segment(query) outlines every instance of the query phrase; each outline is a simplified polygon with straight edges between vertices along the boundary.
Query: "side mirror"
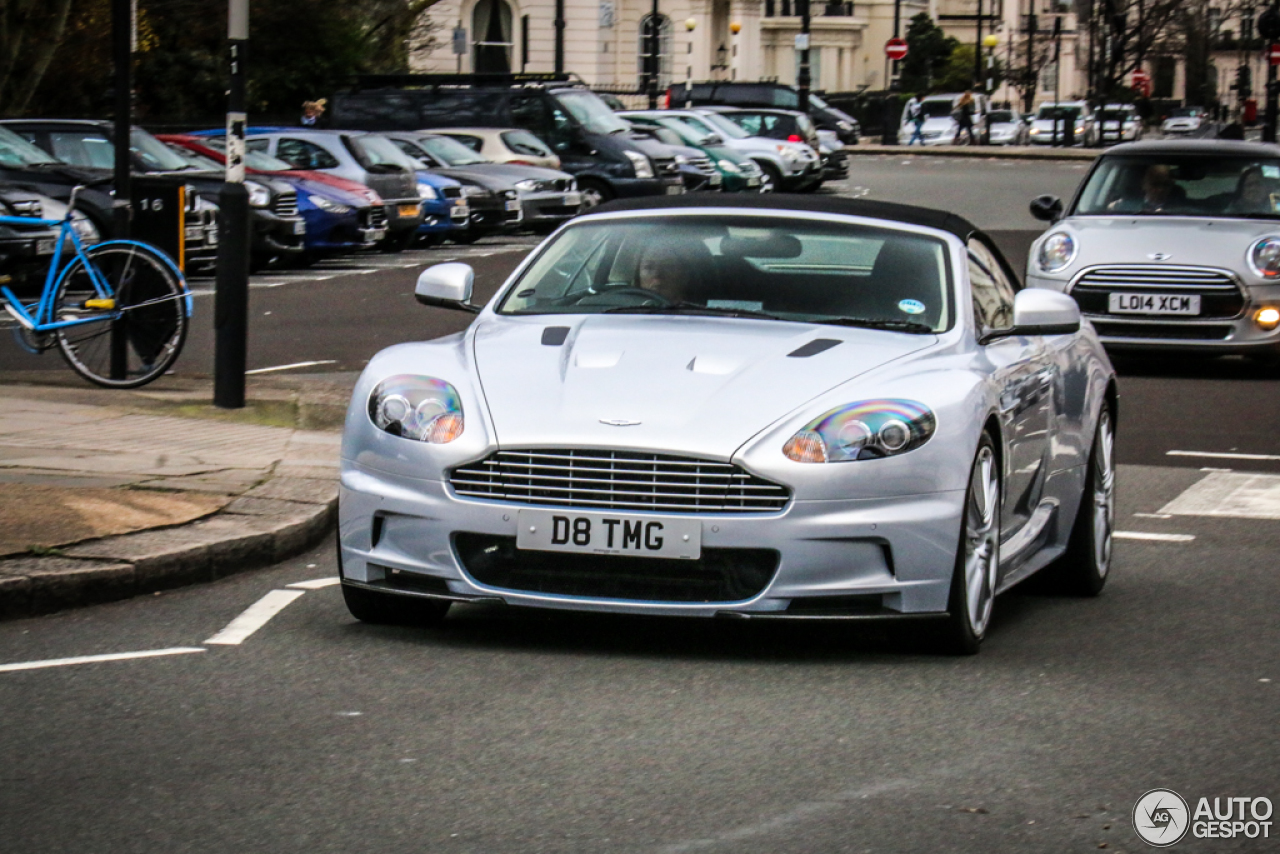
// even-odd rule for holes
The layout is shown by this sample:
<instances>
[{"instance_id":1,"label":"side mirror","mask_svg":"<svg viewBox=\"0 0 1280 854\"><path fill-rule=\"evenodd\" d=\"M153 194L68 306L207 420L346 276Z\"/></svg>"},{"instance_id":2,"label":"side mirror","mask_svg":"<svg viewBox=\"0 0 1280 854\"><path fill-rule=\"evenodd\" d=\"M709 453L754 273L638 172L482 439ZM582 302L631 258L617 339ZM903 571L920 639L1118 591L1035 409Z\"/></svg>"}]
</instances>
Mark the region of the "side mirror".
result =
<instances>
[{"instance_id":1,"label":"side mirror","mask_svg":"<svg viewBox=\"0 0 1280 854\"><path fill-rule=\"evenodd\" d=\"M1051 195L1041 195L1032 200L1030 204L1030 211L1033 217L1050 223L1058 221L1061 217L1063 212L1063 204L1058 197Z\"/></svg>"},{"instance_id":2,"label":"side mirror","mask_svg":"<svg viewBox=\"0 0 1280 854\"><path fill-rule=\"evenodd\" d=\"M979 343L985 344L1005 337L1025 335L1050 335L1073 334L1079 331L1081 326L1081 312L1074 298L1066 294L1046 289L1029 288L1018 292L1015 296L1013 310L1013 325L1009 328L991 332L983 336Z\"/></svg>"},{"instance_id":3,"label":"side mirror","mask_svg":"<svg viewBox=\"0 0 1280 854\"><path fill-rule=\"evenodd\" d=\"M463 263L443 263L428 268L419 275L415 290L415 297L419 303L426 305L478 313L482 308L469 303L473 292L474 272L471 266Z\"/></svg>"}]
</instances>

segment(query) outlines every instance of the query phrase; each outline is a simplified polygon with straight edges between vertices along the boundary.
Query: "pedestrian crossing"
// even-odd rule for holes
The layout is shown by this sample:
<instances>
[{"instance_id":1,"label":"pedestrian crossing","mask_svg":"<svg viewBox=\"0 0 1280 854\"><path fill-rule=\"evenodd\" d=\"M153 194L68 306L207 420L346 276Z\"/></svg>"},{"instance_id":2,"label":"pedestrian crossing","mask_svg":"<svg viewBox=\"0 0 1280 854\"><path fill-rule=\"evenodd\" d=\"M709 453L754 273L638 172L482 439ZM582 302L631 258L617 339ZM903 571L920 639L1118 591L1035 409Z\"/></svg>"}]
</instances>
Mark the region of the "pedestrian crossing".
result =
<instances>
[{"instance_id":1,"label":"pedestrian crossing","mask_svg":"<svg viewBox=\"0 0 1280 854\"><path fill-rule=\"evenodd\" d=\"M1160 509L1159 513L1174 516L1202 516L1253 519L1280 519L1280 475L1215 471L1207 473L1205 477L1185 490L1176 498Z\"/></svg>"}]
</instances>

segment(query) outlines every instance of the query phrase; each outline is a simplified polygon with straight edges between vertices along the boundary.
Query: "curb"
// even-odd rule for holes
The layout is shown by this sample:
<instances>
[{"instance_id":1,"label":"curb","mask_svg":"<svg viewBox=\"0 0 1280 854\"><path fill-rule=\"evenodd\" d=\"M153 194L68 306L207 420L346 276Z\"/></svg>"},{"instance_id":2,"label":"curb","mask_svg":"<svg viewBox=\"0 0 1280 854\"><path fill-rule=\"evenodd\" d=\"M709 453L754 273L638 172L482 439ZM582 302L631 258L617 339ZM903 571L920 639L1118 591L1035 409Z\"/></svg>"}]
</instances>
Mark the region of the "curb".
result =
<instances>
[{"instance_id":1,"label":"curb","mask_svg":"<svg viewBox=\"0 0 1280 854\"><path fill-rule=\"evenodd\" d=\"M892 146L868 145L847 146L842 150L848 155L879 155L974 158L1041 161L1077 161L1092 162L1106 149L1084 149L1079 151L1064 149L1042 150L997 146Z\"/></svg>"}]
</instances>

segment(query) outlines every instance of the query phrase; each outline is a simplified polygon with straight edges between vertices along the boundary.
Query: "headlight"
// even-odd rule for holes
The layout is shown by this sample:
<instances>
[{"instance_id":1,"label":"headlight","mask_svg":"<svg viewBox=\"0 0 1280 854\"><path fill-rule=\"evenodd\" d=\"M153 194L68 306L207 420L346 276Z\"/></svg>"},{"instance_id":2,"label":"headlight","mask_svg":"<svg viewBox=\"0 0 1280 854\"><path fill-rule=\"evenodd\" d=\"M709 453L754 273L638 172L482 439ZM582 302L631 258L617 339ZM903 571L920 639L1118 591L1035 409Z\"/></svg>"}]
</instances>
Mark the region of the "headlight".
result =
<instances>
[{"instance_id":1,"label":"headlight","mask_svg":"<svg viewBox=\"0 0 1280 854\"><path fill-rule=\"evenodd\" d=\"M1064 232L1057 232L1046 238L1040 248L1038 261L1042 271L1049 273L1057 272L1067 267L1074 259L1077 248L1076 241L1068 234Z\"/></svg>"},{"instance_id":2,"label":"headlight","mask_svg":"<svg viewBox=\"0 0 1280 854\"><path fill-rule=\"evenodd\" d=\"M474 185L463 185L461 189L462 195L465 197L472 197L487 196L491 194L484 188Z\"/></svg>"},{"instance_id":3,"label":"headlight","mask_svg":"<svg viewBox=\"0 0 1280 854\"><path fill-rule=\"evenodd\" d=\"M1079 134L1083 133L1085 129L1083 126L1077 126L1074 131L1074 133Z\"/></svg>"},{"instance_id":4,"label":"headlight","mask_svg":"<svg viewBox=\"0 0 1280 854\"><path fill-rule=\"evenodd\" d=\"M333 201L317 195L311 194L308 199L312 205L321 210L335 214L343 214L352 210L349 206Z\"/></svg>"},{"instance_id":5,"label":"headlight","mask_svg":"<svg viewBox=\"0 0 1280 854\"><path fill-rule=\"evenodd\" d=\"M514 186L519 190L527 192L533 192L541 189L541 181L534 179L527 179L516 182Z\"/></svg>"},{"instance_id":6,"label":"headlight","mask_svg":"<svg viewBox=\"0 0 1280 854\"><path fill-rule=\"evenodd\" d=\"M1272 279L1280 278L1280 237L1267 237L1257 241L1252 247L1249 253L1250 264L1254 271L1263 278Z\"/></svg>"},{"instance_id":7,"label":"headlight","mask_svg":"<svg viewBox=\"0 0 1280 854\"><path fill-rule=\"evenodd\" d=\"M251 206L262 208L269 206L271 199L270 192L267 187L252 181L246 181L245 186L249 193L249 202Z\"/></svg>"},{"instance_id":8,"label":"headlight","mask_svg":"<svg viewBox=\"0 0 1280 854\"><path fill-rule=\"evenodd\" d=\"M837 122L837 127L847 132L853 130L853 125L847 121L841 120Z\"/></svg>"},{"instance_id":9,"label":"headlight","mask_svg":"<svg viewBox=\"0 0 1280 854\"><path fill-rule=\"evenodd\" d=\"M453 386L444 381L428 377L411 375L397 375L387 379L377 385L370 397L368 405L369 418L381 429L398 437L434 444L445 444L458 438L464 430L463 412L459 396Z\"/></svg>"},{"instance_id":10,"label":"headlight","mask_svg":"<svg viewBox=\"0 0 1280 854\"><path fill-rule=\"evenodd\" d=\"M818 463L876 459L908 452L924 444L936 430L936 418L925 405L910 400L873 400L850 404L827 412L798 431L783 447L783 454L795 462Z\"/></svg>"},{"instance_id":11,"label":"headlight","mask_svg":"<svg viewBox=\"0 0 1280 854\"><path fill-rule=\"evenodd\" d=\"M86 216L78 211L74 211L72 215L71 225L83 243L87 244L96 244L100 239L100 235L94 223Z\"/></svg>"},{"instance_id":12,"label":"headlight","mask_svg":"<svg viewBox=\"0 0 1280 854\"><path fill-rule=\"evenodd\" d=\"M797 150L785 145L777 145L776 148L777 152L785 159L793 162L800 158L800 154Z\"/></svg>"},{"instance_id":13,"label":"headlight","mask_svg":"<svg viewBox=\"0 0 1280 854\"><path fill-rule=\"evenodd\" d=\"M623 153L631 163L637 178L653 178L655 174L653 170L652 164L648 157L638 152L628 150Z\"/></svg>"},{"instance_id":14,"label":"headlight","mask_svg":"<svg viewBox=\"0 0 1280 854\"><path fill-rule=\"evenodd\" d=\"M434 200L439 198L438 194L435 188L428 184L419 182L417 185L417 192L420 198L424 200Z\"/></svg>"},{"instance_id":15,"label":"headlight","mask_svg":"<svg viewBox=\"0 0 1280 854\"><path fill-rule=\"evenodd\" d=\"M1033 128L1029 130L1030 135L1039 135L1041 132L1039 128Z\"/></svg>"},{"instance_id":16,"label":"headlight","mask_svg":"<svg viewBox=\"0 0 1280 854\"><path fill-rule=\"evenodd\" d=\"M685 165L690 162L689 158L685 155L681 154L676 154L674 160L679 165Z\"/></svg>"},{"instance_id":17,"label":"headlight","mask_svg":"<svg viewBox=\"0 0 1280 854\"><path fill-rule=\"evenodd\" d=\"M743 170L736 164L726 159L721 159L717 161L718 167L723 171L730 174L741 174Z\"/></svg>"}]
</instances>

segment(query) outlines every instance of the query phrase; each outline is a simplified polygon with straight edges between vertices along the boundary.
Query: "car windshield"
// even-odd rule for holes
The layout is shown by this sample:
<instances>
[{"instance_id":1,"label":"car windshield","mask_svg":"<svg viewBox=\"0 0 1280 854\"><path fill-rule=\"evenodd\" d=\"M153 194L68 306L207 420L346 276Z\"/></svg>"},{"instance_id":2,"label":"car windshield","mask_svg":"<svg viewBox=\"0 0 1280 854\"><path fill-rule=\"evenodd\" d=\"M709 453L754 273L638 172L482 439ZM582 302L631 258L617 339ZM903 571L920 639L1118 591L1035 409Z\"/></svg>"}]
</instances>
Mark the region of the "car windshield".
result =
<instances>
[{"instance_id":1,"label":"car windshield","mask_svg":"<svg viewBox=\"0 0 1280 854\"><path fill-rule=\"evenodd\" d=\"M1079 117L1080 111L1079 107L1057 106L1042 106L1037 115L1037 119L1044 120L1065 119L1070 118L1074 119Z\"/></svg>"},{"instance_id":2,"label":"car windshield","mask_svg":"<svg viewBox=\"0 0 1280 854\"><path fill-rule=\"evenodd\" d=\"M928 118L936 118L949 117L954 109L952 102L949 100L926 100L921 103L921 108L924 115Z\"/></svg>"},{"instance_id":3,"label":"car windshield","mask_svg":"<svg viewBox=\"0 0 1280 854\"><path fill-rule=\"evenodd\" d=\"M897 229L784 217L669 215L593 222L567 228L554 238L503 298L498 311L504 314L660 313L760 317L776 320L870 326L912 333L936 332L950 327L953 316L945 241Z\"/></svg>"},{"instance_id":4,"label":"car windshield","mask_svg":"<svg viewBox=\"0 0 1280 854\"><path fill-rule=\"evenodd\" d=\"M1175 155L1147 156L1118 156L1105 158L1090 176L1074 213L1084 215L1140 214L1170 216L1280 217L1280 158Z\"/></svg>"},{"instance_id":5,"label":"car windshield","mask_svg":"<svg viewBox=\"0 0 1280 854\"><path fill-rule=\"evenodd\" d=\"M148 171L172 171L191 170L194 165L171 149L164 143L145 131L136 128L131 131L130 140L132 150ZM208 167L193 167L200 170ZM219 168L215 163L214 168Z\"/></svg>"},{"instance_id":6,"label":"car windshield","mask_svg":"<svg viewBox=\"0 0 1280 854\"><path fill-rule=\"evenodd\" d=\"M507 147L514 153L545 157L553 157L553 153L544 143L531 133L523 130L503 131L500 136Z\"/></svg>"},{"instance_id":7,"label":"car windshield","mask_svg":"<svg viewBox=\"0 0 1280 854\"><path fill-rule=\"evenodd\" d=\"M1170 115L1173 117L1196 117L1202 114L1202 109L1197 107L1190 107L1188 108L1180 108L1174 109Z\"/></svg>"},{"instance_id":8,"label":"car windshield","mask_svg":"<svg viewBox=\"0 0 1280 854\"><path fill-rule=\"evenodd\" d=\"M750 138L750 134L733 122L716 113L708 113L696 117L692 116L680 117L686 122L696 125L700 123L705 126L709 124L708 133L714 133L718 131L721 136L733 139L745 139Z\"/></svg>"},{"instance_id":9,"label":"car windshield","mask_svg":"<svg viewBox=\"0 0 1280 854\"><path fill-rule=\"evenodd\" d=\"M248 168L258 171L268 172L291 171L297 168L287 162L263 152L250 149L246 151L245 162ZM225 153L225 140L221 137L207 137L201 139L201 143L211 149Z\"/></svg>"},{"instance_id":10,"label":"car windshield","mask_svg":"<svg viewBox=\"0 0 1280 854\"><path fill-rule=\"evenodd\" d=\"M12 169L20 169L34 165L59 163L60 161L52 157L38 147L5 128L0 127L0 167Z\"/></svg>"},{"instance_id":11,"label":"car windshield","mask_svg":"<svg viewBox=\"0 0 1280 854\"><path fill-rule=\"evenodd\" d=\"M1100 120L1108 122L1121 122L1129 120L1134 114L1128 111L1122 110L1104 110L1099 113Z\"/></svg>"},{"instance_id":12,"label":"car windshield","mask_svg":"<svg viewBox=\"0 0 1280 854\"><path fill-rule=\"evenodd\" d=\"M415 171L417 165L387 138L371 134L345 137L347 145L362 167L371 172L384 172Z\"/></svg>"},{"instance_id":13,"label":"car windshield","mask_svg":"<svg viewBox=\"0 0 1280 854\"><path fill-rule=\"evenodd\" d=\"M464 145L453 139L440 136L414 138L415 143L434 157L449 166L464 166L491 162L487 158L480 156Z\"/></svg>"},{"instance_id":14,"label":"car windshield","mask_svg":"<svg viewBox=\"0 0 1280 854\"><path fill-rule=\"evenodd\" d=\"M994 111L989 114L989 122L993 124L1010 123L1015 121L1013 114L1009 111Z\"/></svg>"},{"instance_id":15,"label":"car windshield","mask_svg":"<svg viewBox=\"0 0 1280 854\"><path fill-rule=\"evenodd\" d=\"M224 168L222 164L204 154L185 148L175 143L165 143L173 151L191 166L203 171L220 171Z\"/></svg>"},{"instance_id":16,"label":"car windshield","mask_svg":"<svg viewBox=\"0 0 1280 854\"><path fill-rule=\"evenodd\" d=\"M554 97L588 132L604 134L622 133L627 130L626 122L617 117L614 113L595 93L585 90L559 91Z\"/></svg>"}]
</instances>

